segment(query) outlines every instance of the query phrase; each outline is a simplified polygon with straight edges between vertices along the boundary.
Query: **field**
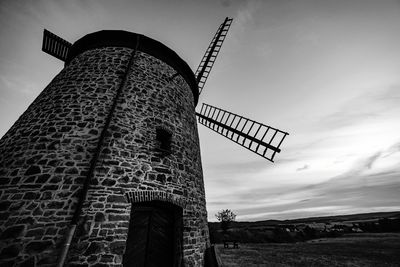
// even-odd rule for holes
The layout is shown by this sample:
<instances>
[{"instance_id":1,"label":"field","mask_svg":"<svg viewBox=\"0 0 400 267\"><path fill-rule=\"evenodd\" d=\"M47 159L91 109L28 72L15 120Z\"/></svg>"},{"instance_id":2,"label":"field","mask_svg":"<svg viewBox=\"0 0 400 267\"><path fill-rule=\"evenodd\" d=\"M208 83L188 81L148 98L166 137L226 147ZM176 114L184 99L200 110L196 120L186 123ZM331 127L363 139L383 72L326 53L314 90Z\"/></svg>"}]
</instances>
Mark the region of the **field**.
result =
<instances>
[{"instance_id":1,"label":"field","mask_svg":"<svg viewBox=\"0 0 400 267\"><path fill-rule=\"evenodd\" d=\"M282 243L240 244L240 249L226 249L220 244L216 245L216 253L224 267L272 266L348 266L400 266L400 233L358 233L356 234L347 234L341 237L335 238L311 240L307 242L291 243Z\"/></svg>"}]
</instances>

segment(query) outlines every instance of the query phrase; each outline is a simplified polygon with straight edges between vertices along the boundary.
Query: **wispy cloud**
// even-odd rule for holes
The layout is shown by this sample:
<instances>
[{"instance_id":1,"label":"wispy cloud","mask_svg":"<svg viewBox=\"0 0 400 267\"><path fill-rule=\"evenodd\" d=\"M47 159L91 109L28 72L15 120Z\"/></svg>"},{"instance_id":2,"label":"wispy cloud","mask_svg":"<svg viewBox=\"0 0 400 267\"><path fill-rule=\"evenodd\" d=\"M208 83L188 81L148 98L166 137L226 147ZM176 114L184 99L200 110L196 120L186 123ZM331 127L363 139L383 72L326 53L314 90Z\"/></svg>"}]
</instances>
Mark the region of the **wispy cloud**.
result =
<instances>
[{"instance_id":1,"label":"wispy cloud","mask_svg":"<svg viewBox=\"0 0 400 267\"><path fill-rule=\"evenodd\" d=\"M221 172L230 174L234 173L235 174L242 174L257 173L261 171L266 169L271 168L271 164L269 164L263 159L261 158L256 160L250 161L235 162L221 163L211 165L210 167L216 171L214 172Z\"/></svg>"},{"instance_id":2,"label":"wispy cloud","mask_svg":"<svg viewBox=\"0 0 400 267\"><path fill-rule=\"evenodd\" d=\"M335 214L342 214L378 210L383 211L381 207L386 207L386 210L396 210L400 208L398 194L400 186L397 182L400 176L400 172L394 172L390 173L381 173L377 175L364 175L357 177L352 176L346 177L340 177L341 179L335 182L331 181L313 186L286 191L282 191L278 199L271 198L271 202L265 201L254 207L246 206L238 208L237 211L240 219L263 220L261 219L289 218L330 215ZM298 213L301 209L304 213Z\"/></svg>"},{"instance_id":3,"label":"wispy cloud","mask_svg":"<svg viewBox=\"0 0 400 267\"><path fill-rule=\"evenodd\" d=\"M395 153L400 152L400 142L399 142L397 143L396 143L389 147L386 152L388 153L386 154L384 154L383 157L388 157L394 154Z\"/></svg>"},{"instance_id":4,"label":"wispy cloud","mask_svg":"<svg viewBox=\"0 0 400 267\"><path fill-rule=\"evenodd\" d=\"M0 92L0 98L2 98L7 97L13 94L21 94L31 96L37 94L38 90L38 86L34 83L30 81L27 81L23 79L19 79L11 77L7 77L3 75L0 75L0 84L1 88L3 88Z\"/></svg>"},{"instance_id":5,"label":"wispy cloud","mask_svg":"<svg viewBox=\"0 0 400 267\"><path fill-rule=\"evenodd\" d=\"M318 123L318 127L323 126L331 128L345 127L356 124L362 123L366 120L380 118L388 111L395 109L399 109L400 97L400 85L394 85L384 88L380 88L366 89L364 93L349 100L345 103L335 112L322 117Z\"/></svg>"},{"instance_id":6,"label":"wispy cloud","mask_svg":"<svg viewBox=\"0 0 400 267\"><path fill-rule=\"evenodd\" d=\"M241 39L241 35L250 27L254 24L255 14L261 4L261 1L257 0L248 0L243 2L237 11L235 18L234 27L232 28L230 33L232 37L236 42L240 39Z\"/></svg>"},{"instance_id":7,"label":"wispy cloud","mask_svg":"<svg viewBox=\"0 0 400 267\"><path fill-rule=\"evenodd\" d=\"M309 165L305 164L305 165L301 167L296 169L296 171L301 171L309 169Z\"/></svg>"},{"instance_id":8,"label":"wispy cloud","mask_svg":"<svg viewBox=\"0 0 400 267\"><path fill-rule=\"evenodd\" d=\"M263 185L256 189L246 190L242 192L236 192L235 196L231 196L227 193L220 201L208 203L211 210L215 207L228 206L236 211L240 220L258 220L280 218L290 218L339 214L374 211L374 209L381 211L400 209L399 200L400 185L398 181L400 177L400 162L394 163L397 167L385 169L375 167L379 162L394 159L400 159L400 143L396 143L381 151L377 151L355 162L351 168L341 174L326 181L307 186L295 185L267 186ZM306 164L300 169L305 169Z\"/></svg>"},{"instance_id":9,"label":"wispy cloud","mask_svg":"<svg viewBox=\"0 0 400 267\"><path fill-rule=\"evenodd\" d=\"M361 171L365 170L366 169L371 169L372 166L375 161L379 158L382 153L382 152L379 151L369 157L368 157L363 161L361 166L359 166Z\"/></svg>"},{"instance_id":10,"label":"wispy cloud","mask_svg":"<svg viewBox=\"0 0 400 267\"><path fill-rule=\"evenodd\" d=\"M219 0L219 2L223 7L227 7L231 6L231 5L233 1L234 0Z\"/></svg>"}]
</instances>

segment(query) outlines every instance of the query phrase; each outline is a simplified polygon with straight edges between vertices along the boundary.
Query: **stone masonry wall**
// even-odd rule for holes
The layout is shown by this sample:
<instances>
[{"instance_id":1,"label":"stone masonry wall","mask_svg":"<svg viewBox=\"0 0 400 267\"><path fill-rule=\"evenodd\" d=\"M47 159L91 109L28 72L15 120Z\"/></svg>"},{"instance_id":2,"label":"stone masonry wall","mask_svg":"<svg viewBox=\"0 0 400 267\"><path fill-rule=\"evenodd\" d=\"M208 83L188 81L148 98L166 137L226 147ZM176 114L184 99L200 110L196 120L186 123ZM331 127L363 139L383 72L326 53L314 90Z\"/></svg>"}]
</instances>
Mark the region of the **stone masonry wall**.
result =
<instances>
[{"instance_id":1,"label":"stone masonry wall","mask_svg":"<svg viewBox=\"0 0 400 267\"><path fill-rule=\"evenodd\" d=\"M8 263L35 262L39 265L53 265L58 255L58 248L72 215L77 194L87 171L110 105L128 60L129 53L123 49L108 49L107 53L94 53L82 55L79 64L71 64L62 70L36 99L0 141L0 180L1 188L0 217L1 241L0 264L5 267Z\"/></svg>"},{"instance_id":2,"label":"stone masonry wall","mask_svg":"<svg viewBox=\"0 0 400 267\"><path fill-rule=\"evenodd\" d=\"M69 266L121 266L130 217L130 203L156 199L171 202L182 207L184 220L183 249L185 266L202 266L204 250L208 244L208 230L200 155L192 91L180 75L171 78L177 72L162 61L138 51L127 82L123 89L105 139L90 187L81 218L82 223L78 228L68 258ZM10 266L14 263L35 263L39 266L53 266L75 207L78 192L85 178L107 115L133 50L126 48L109 47L87 51L74 58L46 88L0 141L0 266ZM160 127L172 132L172 154L163 156L157 149L156 129Z\"/></svg>"},{"instance_id":3,"label":"stone masonry wall","mask_svg":"<svg viewBox=\"0 0 400 267\"><path fill-rule=\"evenodd\" d=\"M84 262L89 264L102 263L121 263L127 235L130 215L130 205L126 196L131 192L144 192L148 191L165 192L175 197L175 204L186 203L183 210L184 226L183 240L184 252L184 261L186 266L203 266L203 252L208 242L208 234L202 173L196 121L194 111L193 95L187 84L180 76L170 79L176 71L161 61L144 53L138 53L133 64L127 85L118 101L117 107L99 161L89 192L89 199L84 211L88 231L79 238L71 261L75 263ZM156 129L160 127L169 130L172 134L172 155L162 156L157 150Z\"/></svg>"}]
</instances>

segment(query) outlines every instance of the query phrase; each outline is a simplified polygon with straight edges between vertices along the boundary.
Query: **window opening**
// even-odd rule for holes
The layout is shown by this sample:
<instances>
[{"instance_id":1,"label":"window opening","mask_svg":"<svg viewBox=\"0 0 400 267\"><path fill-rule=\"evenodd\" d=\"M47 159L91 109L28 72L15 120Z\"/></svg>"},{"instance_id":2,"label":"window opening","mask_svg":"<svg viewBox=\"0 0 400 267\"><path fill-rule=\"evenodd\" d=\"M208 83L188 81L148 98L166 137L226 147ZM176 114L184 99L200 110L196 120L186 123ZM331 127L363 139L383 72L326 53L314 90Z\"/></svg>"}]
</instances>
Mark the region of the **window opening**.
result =
<instances>
[{"instance_id":1,"label":"window opening","mask_svg":"<svg viewBox=\"0 0 400 267\"><path fill-rule=\"evenodd\" d=\"M157 128L156 131L156 139L159 143L159 146L157 150L161 152L165 155L168 155L172 153L171 148L172 137L172 133L169 131L165 129L161 128Z\"/></svg>"}]
</instances>

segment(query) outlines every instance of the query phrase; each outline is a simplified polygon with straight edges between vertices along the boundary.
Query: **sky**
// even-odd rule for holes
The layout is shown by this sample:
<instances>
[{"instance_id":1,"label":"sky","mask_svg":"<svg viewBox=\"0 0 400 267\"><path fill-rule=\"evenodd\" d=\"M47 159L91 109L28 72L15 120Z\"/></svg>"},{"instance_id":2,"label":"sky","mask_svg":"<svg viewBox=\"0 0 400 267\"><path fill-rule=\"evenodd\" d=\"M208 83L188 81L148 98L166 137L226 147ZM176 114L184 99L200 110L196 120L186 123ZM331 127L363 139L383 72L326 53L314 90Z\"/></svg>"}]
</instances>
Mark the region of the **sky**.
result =
<instances>
[{"instance_id":1,"label":"sky","mask_svg":"<svg viewBox=\"0 0 400 267\"><path fill-rule=\"evenodd\" d=\"M200 98L198 108L204 102L289 132L273 164L199 124L199 129L208 215L210 221L216 221L215 214L222 209L232 209L238 221L250 221L400 210L400 1L390 0L268 0L264 1L250 0L170 0L116 1L96 0L78 1L22 0L0 0L0 137L4 134L52 79L63 67L63 63L41 51L42 33L45 28L72 43L87 34L98 30L111 29L125 30L144 34L165 44L177 53L195 70L215 32L226 16L234 19L230 30Z\"/></svg>"}]
</instances>

